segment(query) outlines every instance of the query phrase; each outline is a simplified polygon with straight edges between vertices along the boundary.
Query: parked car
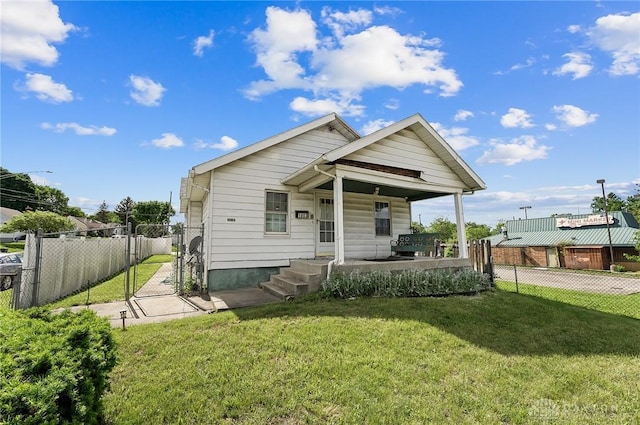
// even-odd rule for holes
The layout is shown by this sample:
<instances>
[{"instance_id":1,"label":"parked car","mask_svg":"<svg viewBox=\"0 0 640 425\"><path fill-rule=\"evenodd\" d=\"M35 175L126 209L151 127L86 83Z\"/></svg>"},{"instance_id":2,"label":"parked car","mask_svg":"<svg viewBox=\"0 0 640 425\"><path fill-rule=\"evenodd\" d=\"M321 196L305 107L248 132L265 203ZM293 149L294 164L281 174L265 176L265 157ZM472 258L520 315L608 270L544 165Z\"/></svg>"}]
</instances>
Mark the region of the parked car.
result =
<instances>
[{"instance_id":1,"label":"parked car","mask_svg":"<svg viewBox=\"0 0 640 425\"><path fill-rule=\"evenodd\" d=\"M0 253L0 291L4 291L10 289L14 284L20 282L22 273L22 253Z\"/></svg>"}]
</instances>

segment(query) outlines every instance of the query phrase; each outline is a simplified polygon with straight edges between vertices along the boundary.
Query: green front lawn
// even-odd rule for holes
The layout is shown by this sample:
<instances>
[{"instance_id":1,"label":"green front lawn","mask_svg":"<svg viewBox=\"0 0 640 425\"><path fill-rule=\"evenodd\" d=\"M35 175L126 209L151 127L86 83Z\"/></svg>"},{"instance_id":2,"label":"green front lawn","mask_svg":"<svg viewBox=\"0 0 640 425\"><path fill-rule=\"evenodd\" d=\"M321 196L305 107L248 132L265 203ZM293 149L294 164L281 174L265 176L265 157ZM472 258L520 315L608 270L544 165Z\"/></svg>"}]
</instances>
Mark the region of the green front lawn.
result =
<instances>
[{"instance_id":1,"label":"green front lawn","mask_svg":"<svg viewBox=\"0 0 640 425\"><path fill-rule=\"evenodd\" d=\"M338 424L526 424L535 423L590 424L638 423L640 408L640 320L591 310L535 297L498 290L471 297L324 300L317 297L266 306L116 330L121 362L111 374L111 390L105 398L106 424Z\"/></svg>"},{"instance_id":2,"label":"green front lawn","mask_svg":"<svg viewBox=\"0 0 640 425\"><path fill-rule=\"evenodd\" d=\"M46 306L51 309L72 307L78 305L105 303L116 301L120 301L125 299L125 273L120 273L101 283L57 301ZM163 263L174 261L173 255L154 255L141 262L137 267L136 284L138 288L142 286L156 273ZM133 290L133 266L131 270L130 280L131 290Z\"/></svg>"}]
</instances>

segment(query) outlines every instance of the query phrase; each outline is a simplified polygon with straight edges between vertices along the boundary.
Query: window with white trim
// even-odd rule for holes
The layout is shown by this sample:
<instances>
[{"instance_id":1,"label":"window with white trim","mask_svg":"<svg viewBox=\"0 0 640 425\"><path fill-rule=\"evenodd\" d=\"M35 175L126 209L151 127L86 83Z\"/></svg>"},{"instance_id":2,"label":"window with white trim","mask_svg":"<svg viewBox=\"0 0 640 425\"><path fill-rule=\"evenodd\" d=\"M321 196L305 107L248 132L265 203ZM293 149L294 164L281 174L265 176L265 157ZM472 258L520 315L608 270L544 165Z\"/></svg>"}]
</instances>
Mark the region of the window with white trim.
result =
<instances>
[{"instance_id":1,"label":"window with white trim","mask_svg":"<svg viewBox=\"0 0 640 425\"><path fill-rule=\"evenodd\" d=\"M388 202L381 202L375 201L375 226L376 236L390 236L391 234L390 206Z\"/></svg>"},{"instance_id":2,"label":"window with white trim","mask_svg":"<svg viewBox=\"0 0 640 425\"><path fill-rule=\"evenodd\" d=\"M288 193L282 192L267 191L265 198L265 232L271 234L286 234L288 231Z\"/></svg>"}]
</instances>

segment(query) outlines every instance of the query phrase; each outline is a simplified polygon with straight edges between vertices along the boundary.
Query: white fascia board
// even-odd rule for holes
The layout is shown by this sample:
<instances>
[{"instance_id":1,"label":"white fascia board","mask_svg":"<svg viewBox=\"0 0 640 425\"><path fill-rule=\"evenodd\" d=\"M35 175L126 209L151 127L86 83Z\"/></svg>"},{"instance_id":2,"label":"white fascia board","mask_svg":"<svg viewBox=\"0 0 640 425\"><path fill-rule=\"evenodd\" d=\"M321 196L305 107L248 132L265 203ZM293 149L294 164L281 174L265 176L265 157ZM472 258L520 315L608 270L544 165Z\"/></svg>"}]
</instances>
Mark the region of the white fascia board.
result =
<instances>
[{"instance_id":1,"label":"white fascia board","mask_svg":"<svg viewBox=\"0 0 640 425\"><path fill-rule=\"evenodd\" d=\"M462 189L458 187L451 187L439 185L434 185L420 180L416 178L385 173L373 170L337 165L336 168L336 175L347 179L388 186L412 189L429 192L445 193L448 194L463 193Z\"/></svg>"}]
</instances>

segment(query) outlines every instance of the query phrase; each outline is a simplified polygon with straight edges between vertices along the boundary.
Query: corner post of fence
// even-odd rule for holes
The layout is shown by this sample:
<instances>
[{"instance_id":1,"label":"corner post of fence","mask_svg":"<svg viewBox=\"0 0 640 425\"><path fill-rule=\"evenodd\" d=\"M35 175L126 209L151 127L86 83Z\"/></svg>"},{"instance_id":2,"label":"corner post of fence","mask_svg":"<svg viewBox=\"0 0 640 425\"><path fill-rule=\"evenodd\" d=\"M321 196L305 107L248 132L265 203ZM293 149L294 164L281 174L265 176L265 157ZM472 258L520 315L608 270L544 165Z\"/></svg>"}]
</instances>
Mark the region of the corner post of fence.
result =
<instances>
[{"instance_id":1,"label":"corner post of fence","mask_svg":"<svg viewBox=\"0 0 640 425\"><path fill-rule=\"evenodd\" d=\"M125 301L129 302L130 296L130 276L131 242L131 224L129 221L127 224L127 241L126 245L125 266Z\"/></svg>"},{"instance_id":2,"label":"corner post of fence","mask_svg":"<svg viewBox=\"0 0 640 425\"><path fill-rule=\"evenodd\" d=\"M38 305L38 296L41 273L42 242L43 236L43 229L38 229L36 234L35 241L35 264L33 276L32 289L32 293L31 306L33 307Z\"/></svg>"},{"instance_id":3,"label":"corner post of fence","mask_svg":"<svg viewBox=\"0 0 640 425\"><path fill-rule=\"evenodd\" d=\"M513 264L514 273L516 288L516 293L519 293L519 288L517 272L517 268L516 264Z\"/></svg>"}]
</instances>

